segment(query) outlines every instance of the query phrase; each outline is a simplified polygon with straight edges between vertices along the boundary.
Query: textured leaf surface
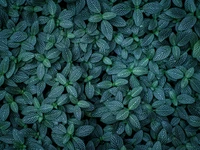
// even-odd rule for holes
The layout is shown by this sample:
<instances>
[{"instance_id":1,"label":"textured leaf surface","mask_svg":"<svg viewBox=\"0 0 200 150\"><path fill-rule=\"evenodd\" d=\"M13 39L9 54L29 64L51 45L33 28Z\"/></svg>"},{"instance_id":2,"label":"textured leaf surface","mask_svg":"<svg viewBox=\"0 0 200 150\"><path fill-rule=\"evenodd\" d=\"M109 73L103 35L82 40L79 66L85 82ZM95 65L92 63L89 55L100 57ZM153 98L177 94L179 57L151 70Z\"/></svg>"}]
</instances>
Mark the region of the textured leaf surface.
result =
<instances>
[{"instance_id":1,"label":"textured leaf surface","mask_svg":"<svg viewBox=\"0 0 200 150\"><path fill-rule=\"evenodd\" d=\"M157 49L155 54L153 58L154 61L160 61L165 59L169 56L171 52L171 48L168 46L162 46Z\"/></svg>"},{"instance_id":2,"label":"textured leaf surface","mask_svg":"<svg viewBox=\"0 0 200 150\"><path fill-rule=\"evenodd\" d=\"M100 13L101 11L101 6L98 0L87 0L87 3L89 10L95 13Z\"/></svg>"},{"instance_id":3,"label":"textured leaf surface","mask_svg":"<svg viewBox=\"0 0 200 150\"><path fill-rule=\"evenodd\" d=\"M48 97L55 98L61 96L62 92L63 94L64 88L63 86L58 86L54 88L53 88L49 94Z\"/></svg>"},{"instance_id":4,"label":"textured leaf surface","mask_svg":"<svg viewBox=\"0 0 200 150\"><path fill-rule=\"evenodd\" d=\"M78 127L78 128L75 133L76 136L80 137L84 137L89 135L93 132L94 128L93 126L89 125L86 125L82 126Z\"/></svg>"},{"instance_id":5,"label":"textured leaf surface","mask_svg":"<svg viewBox=\"0 0 200 150\"><path fill-rule=\"evenodd\" d=\"M156 113L161 116L167 116L171 115L174 111L175 109L172 107L168 105L162 105L157 108L156 109Z\"/></svg>"},{"instance_id":6,"label":"textured leaf surface","mask_svg":"<svg viewBox=\"0 0 200 150\"><path fill-rule=\"evenodd\" d=\"M178 79L184 78L182 77L184 76L183 72L178 69L174 68L174 69L167 70L166 73L168 75L172 78L177 80Z\"/></svg>"},{"instance_id":7,"label":"textured leaf surface","mask_svg":"<svg viewBox=\"0 0 200 150\"><path fill-rule=\"evenodd\" d=\"M185 94L180 94L182 95L177 96L177 100L182 104L191 104L195 102L195 99L189 95Z\"/></svg>"},{"instance_id":8,"label":"textured leaf surface","mask_svg":"<svg viewBox=\"0 0 200 150\"><path fill-rule=\"evenodd\" d=\"M110 41L112 39L113 35L113 27L112 26L108 21L104 20L101 22L101 31L104 36Z\"/></svg>"}]
</instances>

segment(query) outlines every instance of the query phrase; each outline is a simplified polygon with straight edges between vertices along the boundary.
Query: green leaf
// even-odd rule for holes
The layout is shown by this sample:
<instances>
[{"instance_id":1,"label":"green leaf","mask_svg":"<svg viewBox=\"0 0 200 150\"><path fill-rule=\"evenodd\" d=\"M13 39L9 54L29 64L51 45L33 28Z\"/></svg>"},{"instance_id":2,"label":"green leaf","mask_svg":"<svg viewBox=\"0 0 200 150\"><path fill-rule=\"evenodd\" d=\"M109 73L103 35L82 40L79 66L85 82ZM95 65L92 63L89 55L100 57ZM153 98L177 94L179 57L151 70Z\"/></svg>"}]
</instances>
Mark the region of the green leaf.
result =
<instances>
[{"instance_id":1,"label":"green leaf","mask_svg":"<svg viewBox=\"0 0 200 150\"><path fill-rule=\"evenodd\" d=\"M42 80L45 74L45 68L43 64L41 63L40 63L37 68L37 75L40 81L41 80Z\"/></svg>"},{"instance_id":2,"label":"green leaf","mask_svg":"<svg viewBox=\"0 0 200 150\"><path fill-rule=\"evenodd\" d=\"M116 14L120 16L123 16L127 14L131 11L131 8L128 4L124 3L120 3L115 5L114 5L111 10Z\"/></svg>"},{"instance_id":3,"label":"green leaf","mask_svg":"<svg viewBox=\"0 0 200 150\"><path fill-rule=\"evenodd\" d=\"M18 31L14 33L10 38L13 42L21 42L25 40L25 38L26 40L28 36L26 32Z\"/></svg>"},{"instance_id":4,"label":"green leaf","mask_svg":"<svg viewBox=\"0 0 200 150\"><path fill-rule=\"evenodd\" d=\"M107 12L103 13L103 14L102 18L106 20L108 20L112 19L116 17L116 14L112 12Z\"/></svg>"},{"instance_id":5,"label":"green leaf","mask_svg":"<svg viewBox=\"0 0 200 150\"><path fill-rule=\"evenodd\" d=\"M78 127L75 132L75 135L79 137L85 137L89 135L94 131L94 127L90 125L85 125Z\"/></svg>"},{"instance_id":6,"label":"green leaf","mask_svg":"<svg viewBox=\"0 0 200 150\"><path fill-rule=\"evenodd\" d=\"M194 71L194 67L192 67L188 69L185 73L185 77L187 78L191 78L193 76L195 69Z\"/></svg>"},{"instance_id":7,"label":"green leaf","mask_svg":"<svg viewBox=\"0 0 200 150\"><path fill-rule=\"evenodd\" d=\"M117 79L114 83L115 86L120 86L128 84L128 80L124 79Z\"/></svg>"},{"instance_id":8,"label":"green leaf","mask_svg":"<svg viewBox=\"0 0 200 150\"><path fill-rule=\"evenodd\" d=\"M50 104L42 104L42 106L40 108L40 112L42 113L46 113L50 112L53 108L54 107Z\"/></svg>"},{"instance_id":9,"label":"green leaf","mask_svg":"<svg viewBox=\"0 0 200 150\"><path fill-rule=\"evenodd\" d=\"M132 71L133 74L139 76L144 75L148 73L148 68L142 67L134 67Z\"/></svg>"},{"instance_id":10,"label":"green leaf","mask_svg":"<svg viewBox=\"0 0 200 150\"><path fill-rule=\"evenodd\" d=\"M143 7L144 12L148 14L155 14L159 13L162 9L162 5L160 3L156 2L148 2L150 3L146 3Z\"/></svg>"},{"instance_id":11,"label":"green leaf","mask_svg":"<svg viewBox=\"0 0 200 150\"><path fill-rule=\"evenodd\" d=\"M134 128L139 129L141 128L141 125L138 119L135 115L131 114L129 117L129 120L131 124Z\"/></svg>"},{"instance_id":12,"label":"green leaf","mask_svg":"<svg viewBox=\"0 0 200 150\"><path fill-rule=\"evenodd\" d=\"M63 9L59 15L58 19L62 21L63 20L69 20L74 14L72 10L70 10L64 9L64 11Z\"/></svg>"},{"instance_id":13,"label":"green leaf","mask_svg":"<svg viewBox=\"0 0 200 150\"><path fill-rule=\"evenodd\" d=\"M186 16L186 11L183 9L178 8L174 7L175 8L171 8L164 12L167 14L167 15L171 17L176 19L180 19Z\"/></svg>"},{"instance_id":14,"label":"green leaf","mask_svg":"<svg viewBox=\"0 0 200 150\"><path fill-rule=\"evenodd\" d=\"M75 150L86 150L85 144L82 139L81 139L77 137L73 137L72 140L74 147ZM69 149L70 149L70 148L69 147Z\"/></svg>"},{"instance_id":15,"label":"green leaf","mask_svg":"<svg viewBox=\"0 0 200 150\"><path fill-rule=\"evenodd\" d=\"M105 40L101 39L100 39L96 41L97 46L100 48L105 49L109 49L109 45L108 44ZM104 56L104 58L105 58L105 57ZM108 57L107 56L107 58L108 58Z\"/></svg>"},{"instance_id":16,"label":"green leaf","mask_svg":"<svg viewBox=\"0 0 200 150\"><path fill-rule=\"evenodd\" d=\"M82 74L82 69L79 67L73 67L69 74L69 81L71 82L75 82L81 78Z\"/></svg>"},{"instance_id":17,"label":"green leaf","mask_svg":"<svg viewBox=\"0 0 200 150\"><path fill-rule=\"evenodd\" d=\"M101 23L101 31L104 36L110 41L112 40L113 34L113 28L111 24L106 20L103 20Z\"/></svg>"},{"instance_id":18,"label":"green leaf","mask_svg":"<svg viewBox=\"0 0 200 150\"><path fill-rule=\"evenodd\" d=\"M19 54L19 57L22 61L27 62L36 56L34 56L34 53L30 52L23 52L23 54L22 52L20 56Z\"/></svg>"},{"instance_id":19,"label":"green leaf","mask_svg":"<svg viewBox=\"0 0 200 150\"><path fill-rule=\"evenodd\" d=\"M200 40L198 40L195 44L193 48L192 55L194 58L199 58L200 56Z\"/></svg>"},{"instance_id":20,"label":"green leaf","mask_svg":"<svg viewBox=\"0 0 200 150\"><path fill-rule=\"evenodd\" d=\"M180 94L182 95L178 95L177 98L178 102L182 104L193 104L195 101L195 99L189 95L185 94Z\"/></svg>"},{"instance_id":21,"label":"green leaf","mask_svg":"<svg viewBox=\"0 0 200 150\"><path fill-rule=\"evenodd\" d=\"M89 22L96 23L101 21L102 19L102 15L100 14L95 14L91 16L90 16L88 20Z\"/></svg>"},{"instance_id":22,"label":"green leaf","mask_svg":"<svg viewBox=\"0 0 200 150\"><path fill-rule=\"evenodd\" d=\"M13 130L12 134L15 141L15 142L19 142L20 144L24 144L24 139L22 135L20 135L20 131L16 130L18 129L13 129Z\"/></svg>"},{"instance_id":23,"label":"green leaf","mask_svg":"<svg viewBox=\"0 0 200 150\"><path fill-rule=\"evenodd\" d=\"M38 120L39 116L35 113L29 113L28 115L23 117L22 121L24 122L22 123L28 124L32 124L36 122Z\"/></svg>"},{"instance_id":24,"label":"green leaf","mask_svg":"<svg viewBox=\"0 0 200 150\"><path fill-rule=\"evenodd\" d=\"M60 22L60 26L66 29L68 29L72 27L73 27L73 22L69 20L63 20Z\"/></svg>"},{"instance_id":25,"label":"green leaf","mask_svg":"<svg viewBox=\"0 0 200 150\"><path fill-rule=\"evenodd\" d=\"M118 16L116 16L116 17L110 20L110 22L113 26L118 27L125 27L127 23L126 22L122 17Z\"/></svg>"},{"instance_id":26,"label":"green leaf","mask_svg":"<svg viewBox=\"0 0 200 150\"><path fill-rule=\"evenodd\" d=\"M190 85L194 91L197 91L195 92L200 93L200 81L196 79L192 78L190 81Z\"/></svg>"},{"instance_id":27,"label":"green leaf","mask_svg":"<svg viewBox=\"0 0 200 150\"><path fill-rule=\"evenodd\" d=\"M119 77L123 77L124 78L130 76L131 72L129 69L124 69L118 73L117 76Z\"/></svg>"},{"instance_id":28,"label":"green leaf","mask_svg":"<svg viewBox=\"0 0 200 150\"><path fill-rule=\"evenodd\" d=\"M195 0L185 0L184 4L186 11L191 11L189 12L194 13L196 10L196 4L194 3L197 3L193 1Z\"/></svg>"},{"instance_id":29,"label":"green leaf","mask_svg":"<svg viewBox=\"0 0 200 150\"><path fill-rule=\"evenodd\" d=\"M93 84L92 86L91 82L87 82L89 83L86 83L85 87L85 91L86 95L89 99L93 98L95 90Z\"/></svg>"},{"instance_id":30,"label":"green leaf","mask_svg":"<svg viewBox=\"0 0 200 150\"><path fill-rule=\"evenodd\" d=\"M198 19L194 16L189 15L185 17L180 23L178 27L178 30L181 31L187 30L192 28L195 24L197 20Z\"/></svg>"},{"instance_id":31,"label":"green leaf","mask_svg":"<svg viewBox=\"0 0 200 150\"><path fill-rule=\"evenodd\" d=\"M96 13L100 13L101 11L101 6L98 0L87 0L87 5L90 11Z\"/></svg>"},{"instance_id":32,"label":"green leaf","mask_svg":"<svg viewBox=\"0 0 200 150\"><path fill-rule=\"evenodd\" d=\"M128 109L124 109L120 111L119 111L116 116L116 120L125 120L129 115L129 110Z\"/></svg>"},{"instance_id":33,"label":"green leaf","mask_svg":"<svg viewBox=\"0 0 200 150\"><path fill-rule=\"evenodd\" d=\"M166 74L172 78L176 80L180 79L184 77L184 75L182 71L176 68L172 68L174 69L170 69L166 71Z\"/></svg>"},{"instance_id":34,"label":"green leaf","mask_svg":"<svg viewBox=\"0 0 200 150\"><path fill-rule=\"evenodd\" d=\"M18 113L19 107L18 109L18 104L16 102L12 102L10 105L11 110L16 113Z\"/></svg>"},{"instance_id":35,"label":"green leaf","mask_svg":"<svg viewBox=\"0 0 200 150\"><path fill-rule=\"evenodd\" d=\"M141 97L140 96L136 96L138 97L135 97L129 101L128 106L129 111L130 110L134 110L135 109L140 105L141 101Z\"/></svg>"},{"instance_id":36,"label":"green leaf","mask_svg":"<svg viewBox=\"0 0 200 150\"><path fill-rule=\"evenodd\" d=\"M155 142L152 149L155 150L162 150L162 146L160 141L156 141L158 142Z\"/></svg>"},{"instance_id":37,"label":"green leaf","mask_svg":"<svg viewBox=\"0 0 200 150\"><path fill-rule=\"evenodd\" d=\"M162 46L157 49L155 54L153 58L153 61L160 61L165 59L170 55L171 51L171 47L169 46Z\"/></svg>"},{"instance_id":38,"label":"green leaf","mask_svg":"<svg viewBox=\"0 0 200 150\"><path fill-rule=\"evenodd\" d=\"M5 130L9 128L11 124L9 121L3 121L5 122L0 122L0 130Z\"/></svg>"},{"instance_id":39,"label":"green leaf","mask_svg":"<svg viewBox=\"0 0 200 150\"><path fill-rule=\"evenodd\" d=\"M103 81L97 84L98 89L99 88L104 89L110 89L108 88L112 87L112 85L113 85L111 81Z\"/></svg>"},{"instance_id":40,"label":"green leaf","mask_svg":"<svg viewBox=\"0 0 200 150\"><path fill-rule=\"evenodd\" d=\"M5 121L8 117L10 113L10 111L9 104L3 104L0 109L0 115L1 113L0 118L1 121Z\"/></svg>"},{"instance_id":41,"label":"green leaf","mask_svg":"<svg viewBox=\"0 0 200 150\"><path fill-rule=\"evenodd\" d=\"M114 134L113 135L112 134L110 138L111 148L112 146L113 150L116 149L125 150L121 148L123 147L121 146L125 145L123 144L123 140L122 137L118 136L120 135Z\"/></svg>"},{"instance_id":42,"label":"green leaf","mask_svg":"<svg viewBox=\"0 0 200 150\"><path fill-rule=\"evenodd\" d=\"M141 46L145 47L146 46L150 45L154 39L154 34L149 34L145 36L141 41Z\"/></svg>"},{"instance_id":43,"label":"green leaf","mask_svg":"<svg viewBox=\"0 0 200 150\"><path fill-rule=\"evenodd\" d=\"M112 111L117 111L121 110L124 106L120 101L113 100L115 101L107 101L104 103L106 107Z\"/></svg>"},{"instance_id":44,"label":"green leaf","mask_svg":"<svg viewBox=\"0 0 200 150\"><path fill-rule=\"evenodd\" d=\"M192 127L200 127L200 117L196 116L192 116L194 115L190 116L189 115L188 122Z\"/></svg>"},{"instance_id":45,"label":"green leaf","mask_svg":"<svg viewBox=\"0 0 200 150\"><path fill-rule=\"evenodd\" d=\"M78 97L78 94L75 88L76 87L74 87L70 85L69 84L66 88L67 92L75 97Z\"/></svg>"},{"instance_id":46,"label":"green leaf","mask_svg":"<svg viewBox=\"0 0 200 150\"><path fill-rule=\"evenodd\" d=\"M90 103L86 102L88 101L81 100L76 104L81 108L89 108L90 107Z\"/></svg>"},{"instance_id":47,"label":"green leaf","mask_svg":"<svg viewBox=\"0 0 200 150\"><path fill-rule=\"evenodd\" d=\"M58 72L56 77L59 83L63 85L64 85L68 82L67 81L63 74L59 73Z\"/></svg>"},{"instance_id":48,"label":"green leaf","mask_svg":"<svg viewBox=\"0 0 200 150\"><path fill-rule=\"evenodd\" d=\"M157 87L153 93L156 99L157 98L159 100L165 100L165 94L163 88L159 87Z\"/></svg>"},{"instance_id":49,"label":"green leaf","mask_svg":"<svg viewBox=\"0 0 200 150\"><path fill-rule=\"evenodd\" d=\"M60 54L61 52L56 49L52 49L48 51L46 55L47 60L48 59L52 59L57 58Z\"/></svg>"},{"instance_id":50,"label":"green leaf","mask_svg":"<svg viewBox=\"0 0 200 150\"><path fill-rule=\"evenodd\" d=\"M48 96L50 98L57 98L57 97L61 96L62 92L63 94L64 88L63 86L58 86L56 87L51 89L51 90Z\"/></svg>"},{"instance_id":51,"label":"green leaf","mask_svg":"<svg viewBox=\"0 0 200 150\"><path fill-rule=\"evenodd\" d=\"M143 20L143 14L141 10L140 9L136 9L133 14L133 19L135 23L136 26L140 26L142 24Z\"/></svg>"},{"instance_id":52,"label":"green leaf","mask_svg":"<svg viewBox=\"0 0 200 150\"><path fill-rule=\"evenodd\" d=\"M108 57L104 57L103 60L104 64L108 65L112 65L112 60Z\"/></svg>"},{"instance_id":53,"label":"green leaf","mask_svg":"<svg viewBox=\"0 0 200 150\"><path fill-rule=\"evenodd\" d=\"M8 5L6 0L0 0L0 5L4 7L8 7L6 6Z\"/></svg>"},{"instance_id":54,"label":"green leaf","mask_svg":"<svg viewBox=\"0 0 200 150\"><path fill-rule=\"evenodd\" d=\"M141 4L142 0L132 0L132 2L135 6L139 6Z\"/></svg>"},{"instance_id":55,"label":"green leaf","mask_svg":"<svg viewBox=\"0 0 200 150\"><path fill-rule=\"evenodd\" d=\"M52 33L55 27L55 23L54 19L50 19L44 27L44 29L43 27L44 32L48 33Z\"/></svg>"},{"instance_id":56,"label":"green leaf","mask_svg":"<svg viewBox=\"0 0 200 150\"><path fill-rule=\"evenodd\" d=\"M159 141L164 144L166 144L168 140L168 137L166 129L162 129L159 133L158 135L158 139L157 137L158 141Z\"/></svg>"},{"instance_id":57,"label":"green leaf","mask_svg":"<svg viewBox=\"0 0 200 150\"><path fill-rule=\"evenodd\" d=\"M4 57L2 61L1 62L0 66L0 70L3 74L7 72L9 68L9 62L10 62L8 57Z\"/></svg>"},{"instance_id":58,"label":"green leaf","mask_svg":"<svg viewBox=\"0 0 200 150\"><path fill-rule=\"evenodd\" d=\"M130 95L133 97L136 97L137 96L142 92L143 88L144 87L139 86L134 88L127 94Z\"/></svg>"},{"instance_id":59,"label":"green leaf","mask_svg":"<svg viewBox=\"0 0 200 150\"><path fill-rule=\"evenodd\" d=\"M55 2L53 0L49 0L48 3L48 10L51 15L54 15L56 12L57 7L56 6Z\"/></svg>"},{"instance_id":60,"label":"green leaf","mask_svg":"<svg viewBox=\"0 0 200 150\"><path fill-rule=\"evenodd\" d=\"M163 116L167 116L171 115L174 111L175 109L172 107L166 104L162 105L157 108L155 109L157 110L155 110L158 115Z\"/></svg>"}]
</instances>

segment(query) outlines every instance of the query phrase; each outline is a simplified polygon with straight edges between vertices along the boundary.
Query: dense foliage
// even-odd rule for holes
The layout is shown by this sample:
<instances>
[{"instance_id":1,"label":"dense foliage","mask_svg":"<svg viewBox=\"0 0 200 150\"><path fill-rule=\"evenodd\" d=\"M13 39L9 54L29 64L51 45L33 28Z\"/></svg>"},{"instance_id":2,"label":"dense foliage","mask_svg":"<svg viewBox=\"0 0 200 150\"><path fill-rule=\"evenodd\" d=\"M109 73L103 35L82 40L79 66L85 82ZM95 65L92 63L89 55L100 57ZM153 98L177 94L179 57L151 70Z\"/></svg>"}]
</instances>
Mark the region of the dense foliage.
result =
<instances>
[{"instance_id":1,"label":"dense foliage","mask_svg":"<svg viewBox=\"0 0 200 150\"><path fill-rule=\"evenodd\" d=\"M0 150L7 150L90 150L200 150L200 35L200 0L0 0L0 137Z\"/></svg>"}]
</instances>

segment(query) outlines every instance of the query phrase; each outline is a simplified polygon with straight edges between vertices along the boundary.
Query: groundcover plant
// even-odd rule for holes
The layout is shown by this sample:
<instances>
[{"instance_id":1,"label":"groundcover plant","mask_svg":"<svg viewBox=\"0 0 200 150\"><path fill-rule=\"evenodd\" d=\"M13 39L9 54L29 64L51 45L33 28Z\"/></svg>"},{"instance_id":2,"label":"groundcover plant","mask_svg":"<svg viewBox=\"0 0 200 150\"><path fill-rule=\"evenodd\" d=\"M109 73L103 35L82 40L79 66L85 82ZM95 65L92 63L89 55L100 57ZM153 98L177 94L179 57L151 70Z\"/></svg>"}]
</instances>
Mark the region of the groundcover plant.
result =
<instances>
[{"instance_id":1,"label":"groundcover plant","mask_svg":"<svg viewBox=\"0 0 200 150\"><path fill-rule=\"evenodd\" d=\"M200 36L200 0L0 0L0 150L7 150L141 150L200 150Z\"/></svg>"}]
</instances>

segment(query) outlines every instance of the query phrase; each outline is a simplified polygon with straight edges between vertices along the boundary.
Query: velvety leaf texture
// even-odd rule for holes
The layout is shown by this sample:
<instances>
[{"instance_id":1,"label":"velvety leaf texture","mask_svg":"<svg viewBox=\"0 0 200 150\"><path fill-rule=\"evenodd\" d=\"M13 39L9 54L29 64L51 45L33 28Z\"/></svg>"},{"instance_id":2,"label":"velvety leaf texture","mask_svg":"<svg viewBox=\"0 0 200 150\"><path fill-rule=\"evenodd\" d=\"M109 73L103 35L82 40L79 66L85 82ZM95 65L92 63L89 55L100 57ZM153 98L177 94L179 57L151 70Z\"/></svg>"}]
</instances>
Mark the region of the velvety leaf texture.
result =
<instances>
[{"instance_id":1,"label":"velvety leaf texture","mask_svg":"<svg viewBox=\"0 0 200 150\"><path fill-rule=\"evenodd\" d=\"M200 0L63 0L0 0L0 150L58 150L164 150L200 150L200 99Z\"/></svg>"}]
</instances>

